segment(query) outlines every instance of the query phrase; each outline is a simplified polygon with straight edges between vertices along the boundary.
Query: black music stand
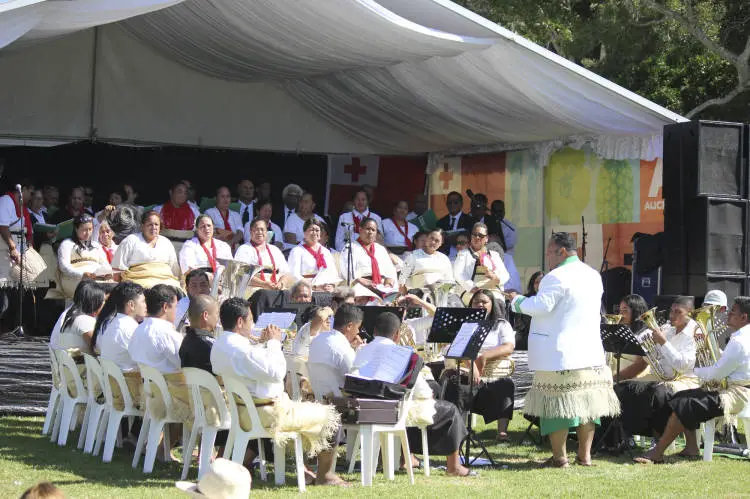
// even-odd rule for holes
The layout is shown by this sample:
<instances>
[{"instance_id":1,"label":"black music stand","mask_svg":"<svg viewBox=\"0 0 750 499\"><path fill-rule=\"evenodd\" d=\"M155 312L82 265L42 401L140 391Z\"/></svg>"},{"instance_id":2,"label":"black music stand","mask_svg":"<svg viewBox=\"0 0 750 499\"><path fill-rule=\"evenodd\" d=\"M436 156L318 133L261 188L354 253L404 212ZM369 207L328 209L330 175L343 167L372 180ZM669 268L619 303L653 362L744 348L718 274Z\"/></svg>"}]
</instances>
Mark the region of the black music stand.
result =
<instances>
[{"instance_id":1,"label":"black music stand","mask_svg":"<svg viewBox=\"0 0 750 499\"><path fill-rule=\"evenodd\" d=\"M400 319L404 316L405 307L381 306L360 306L359 308L364 312L363 320L360 329L359 334L361 338L370 341L374 338L374 325L375 321L380 314L386 312L392 312Z\"/></svg>"},{"instance_id":2,"label":"black music stand","mask_svg":"<svg viewBox=\"0 0 750 499\"><path fill-rule=\"evenodd\" d=\"M446 358L455 359L459 362L459 367L457 379L459 384L461 383L460 366L460 360L470 360L469 376L469 394L473 398L474 379L473 374L475 361L486 338L494 325L492 321L482 321L476 322L477 327L463 351L452 355L446 355ZM459 454L463 456L463 461L466 466L470 466L484 454L488 460L491 466L496 466L486 447L478 437L472 427L471 409L473 404L469 402L466 406L468 410L467 419L467 434L464 438L459 447ZM473 445L481 450L479 454L472 459L470 452ZM464 323L470 323L473 321L467 321ZM485 310L478 309L482 312Z\"/></svg>"},{"instance_id":3,"label":"black music stand","mask_svg":"<svg viewBox=\"0 0 750 499\"><path fill-rule=\"evenodd\" d=\"M616 360L616 369L615 382L617 385L620 381L620 363L622 354L638 355L642 356L644 353L637 340L633 331L628 325L618 324L601 324L600 329L601 340L605 351L613 354ZM625 433L620 416L615 416L612 420L609 426L599 439L594 448L593 452L597 453L605 443L608 436L611 432L615 432L618 438L618 454L622 452L623 446L631 457L633 456L625 441Z\"/></svg>"}]
</instances>

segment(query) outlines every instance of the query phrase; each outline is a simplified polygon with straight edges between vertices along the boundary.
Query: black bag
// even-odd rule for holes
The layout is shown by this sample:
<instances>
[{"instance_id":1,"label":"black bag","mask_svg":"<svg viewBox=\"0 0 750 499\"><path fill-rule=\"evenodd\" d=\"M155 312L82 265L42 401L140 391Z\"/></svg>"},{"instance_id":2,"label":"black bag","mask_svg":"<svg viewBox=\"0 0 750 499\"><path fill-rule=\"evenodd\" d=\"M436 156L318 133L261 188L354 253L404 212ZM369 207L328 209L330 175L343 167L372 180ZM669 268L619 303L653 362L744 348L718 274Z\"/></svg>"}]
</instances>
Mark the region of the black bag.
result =
<instances>
[{"instance_id":1,"label":"black bag","mask_svg":"<svg viewBox=\"0 0 750 499\"><path fill-rule=\"evenodd\" d=\"M373 379L363 378L346 374L343 391L357 397L361 397L369 399L392 400L398 401L403 399L406 393L407 388L399 384L391 383Z\"/></svg>"},{"instance_id":2,"label":"black bag","mask_svg":"<svg viewBox=\"0 0 750 499\"><path fill-rule=\"evenodd\" d=\"M398 418L399 400L383 400L348 397L335 397L331 400L336 409L341 415L341 420L343 424L394 424L398 422Z\"/></svg>"}]
</instances>

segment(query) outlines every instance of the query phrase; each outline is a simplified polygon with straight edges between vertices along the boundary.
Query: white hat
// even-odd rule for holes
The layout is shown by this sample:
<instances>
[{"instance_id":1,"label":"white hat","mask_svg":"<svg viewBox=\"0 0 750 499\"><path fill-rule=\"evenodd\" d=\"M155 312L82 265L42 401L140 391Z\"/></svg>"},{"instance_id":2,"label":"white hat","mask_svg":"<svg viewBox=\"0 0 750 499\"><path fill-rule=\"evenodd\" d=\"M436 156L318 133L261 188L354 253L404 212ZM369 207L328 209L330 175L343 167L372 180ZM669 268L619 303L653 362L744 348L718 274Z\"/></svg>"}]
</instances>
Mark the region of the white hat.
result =
<instances>
[{"instance_id":1,"label":"white hat","mask_svg":"<svg viewBox=\"0 0 750 499\"><path fill-rule=\"evenodd\" d=\"M727 307L727 299L726 295L723 291L717 290L710 290L705 296L703 302L703 306L710 305L718 305L723 307Z\"/></svg>"},{"instance_id":2,"label":"white hat","mask_svg":"<svg viewBox=\"0 0 750 499\"><path fill-rule=\"evenodd\" d=\"M248 470L242 465L226 459L218 458L211 465L209 469L197 483L184 481L176 482L176 487L194 497L212 499L248 499L251 489L251 476Z\"/></svg>"}]
</instances>

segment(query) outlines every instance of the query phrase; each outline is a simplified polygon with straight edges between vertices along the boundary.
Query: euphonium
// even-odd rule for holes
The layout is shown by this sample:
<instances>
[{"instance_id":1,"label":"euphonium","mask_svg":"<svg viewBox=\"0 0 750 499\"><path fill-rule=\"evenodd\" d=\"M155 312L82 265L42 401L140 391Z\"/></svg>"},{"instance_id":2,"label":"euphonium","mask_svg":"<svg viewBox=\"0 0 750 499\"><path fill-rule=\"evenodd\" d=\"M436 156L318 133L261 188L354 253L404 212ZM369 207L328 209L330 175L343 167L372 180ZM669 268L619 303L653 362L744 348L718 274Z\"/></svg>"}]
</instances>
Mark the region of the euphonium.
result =
<instances>
[{"instance_id":1,"label":"euphonium","mask_svg":"<svg viewBox=\"0 0 750 499\"><path fill-rule=\"evenodd\" d=\"M262 268L261 266L249 264L239 261L228 259L217 259L221 265L216 271L210 295L220 302L222 302L228 298L237 297L244 298L244 296L250 281Z\"/></svg>"},{"instance_id":2,"label":"euphonium","mask_svg":"<svg viewBox=\"0 0 750 499\"><path fill-rule=\"evenodd\" d=\"M643 350L645 358L650 366L653 373L662 381L671 381L679 377L680 373L675 371L672 376L668 376L660 364L661 356L652 336L652 330L660 329L655 316L656 308L652 308L637 318L644 323L648 329L643 330L635 335L636 339Z\"/></svg>"},{"instance_id":3,"label":"euphonium","mask_svg":"<svg viewBox=\"0 0 750 499\"><path fill-rule=\"evenodd\" d=\"M708 305L701 308L696 309L687 314L699 325L699 330L695 333L694 337L696 344L696 363L698 367L706 367L713 366L717 361L720 356L720 351L716 334L718 328L715 319L717 313L721 310L721 305Z\"/></svg>"},{"instance_id":4,"label":"euphonium","mask_svg":"<svg viewBox=\"0 0 750 499\"><path fill-rule=\"evenodd\" d=\"M603 314L602 316L604 325L605 324L620 324L622 320L623 316L619 314Z\"/></svg>"}]
</instances>

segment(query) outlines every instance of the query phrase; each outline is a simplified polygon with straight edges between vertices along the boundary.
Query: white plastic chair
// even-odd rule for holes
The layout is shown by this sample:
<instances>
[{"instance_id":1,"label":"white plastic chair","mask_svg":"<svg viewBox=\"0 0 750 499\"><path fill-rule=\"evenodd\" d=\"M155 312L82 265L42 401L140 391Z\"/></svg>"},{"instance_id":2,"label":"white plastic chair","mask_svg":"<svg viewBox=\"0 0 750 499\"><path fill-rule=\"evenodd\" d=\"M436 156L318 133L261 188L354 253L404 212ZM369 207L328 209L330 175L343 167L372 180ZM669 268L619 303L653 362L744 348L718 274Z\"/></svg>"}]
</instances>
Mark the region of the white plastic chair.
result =
<instances>
[{"instance_id":1,"label":"white plastic chair","mask_svg":"<svg viewBox=\"0 0 750 499\"><path fill-rule=\"evenodd\" d=\"M237 377L222 375L231 413L231 427L228 441L232 441L231 460L237 463L242 463L249 441L254 439L258 440L261 465L261 479L266 481L265 458L265 453L262 438L271 438L270 432L263 427L252 397L243 380ZM293 437L295 449L295 464L299 491L303 493L306 489L302 442L300 435L296 433ZM283 485L285 481L285 448L274 443L274 472L276 485ZM242 430L239 423L239 410L247 411L251 424L249 431ZM229 456L230 447L225 448L225 459ZM238 398L243 405L241 409L237 402Z\"/></svg>"},{"instance_id":2,"label":"white plastic chair","mask_svg":"<svg viewBox=\"0 0 750 499\"><path fill-rule=\"evenodd\" d=\"M168 455L171 449L169 431L164 431L166 423L178 423L183 425L182 439L183 443L183 455L185 455L184 443L188 441L187 427L182 420L175 417L173 413L173 401L165 378L159 371L149 366L138 364L140 372L144 382L144 394L147 402L142 426L136 447L132 467L136 469L145 444L146 450L144 460L143 473L152 473L161 434L164 433L163 440L164 453ZM162 419L158 419L153 416L150 406L152 398L155 394L152 389L152 384L157 387L165 409L165 414Z\"/></svg>"},{"instance_id":3,"label":"white plastic chair","mask_svg":"<svg viewBox=\"0 0 750 499\"><path fill-rule=\"evenodd\" d=\"M60 370L61 386L62 411L56 420L53 435L57 434L57 439L58 445L62 446L66 445L68 436L70 430L74 429L77 424L77 412L86 406L88 399L87 392L75 362L69 352L65 350L56 350ZM73 396L70 391L70 386L71 383L76 387L76 396Z\"/></svg>"},{"instance_id":4,"label":"white plastic chair","mask_svg":"<svg viewBox=\"0 0 750 499\"><path fill-rule=\"evenodd\" d=\"M703 459L705 461L712 461L716 426L717 419L713 419L706 422L704 426L703 437L704 446ZM750 403L748 403L738 415L738 420L743 422L746 439L750 443Z\"/></svg>"},{"instance_id":5,"label":"white plastic chair","mask_svg":"<svg viewBox=\"0 0 750 499\"><path fill-rule=\"evenodd\" d=\"M123 417L142 417L145 413L138 408L132 398L122 371L114 362L106 359L100 359L100 363L104 377L104 383L103 387L107 409L104 420L100 426L99 433L93 454L97 456L104 441L104 449L102 457L102 462L111 462L115 445L118 438L120 425ZM123 400L123 410L118 410L114 405L114 398L112 388L112 381L117 384Z\"/></svg>"},{"instance_id":6,"label":"white plastic chair","mask_svg":"<svg viewBox=\"0 0 750 499\"><path fill-rule=\"evenodd\" d=\"M47 435L52 431L52 427L56 418L57 413L61 410L60 404L61 396L61 384L59 372L59 367L57 357L54 350L51 346L48 346L49 351L52 380L52 385L43 427L42 434Z\"/></svg>"},{"instance_id":7,"label":"white plastic chair","mask_svg":"<svg viewBox=\"0 0 750 499\"><path fill-rule=\"evenodd\" d=\"M307 370L307 364L305 360L297 355L289 354L285 354L287 366L287 375L290 381L292 393L290 398L295 401L300 401L302 398L300 384L300 375L304 377L309 377Z\"/></svg>"},{"instance_id":8,"label":"white plastic chair","mask_svg":"<svg viewBox=\"0 0 750 499\"><path fill-rule=\"evenodd\" d=\"M198 433L201 434L200 452L198 472L198 480L209 467L218 430L228 430L232 427L229 411L219 383L213 374L201 369L193 368L183 368L186 382L189 386L194 410L194 421L183 460L183 468L181 480L185 480L192 460L192 451L196 444ZM201 389L205 390L213 400L213 405L219 410L219 426L214 426L209 424L206 417L206 406L203 400ZM233 443L227 440L225 448L231 448Z\"/></svg>"},{"instance_id":9,"label":"white plastic chair","mask_svg":"<svg viewBox=\"0 0 750 499\"><path fill-rule=\"evenodd\" d=\"M103 420L107 411L107 405L98 403L96 389L97 385L103 390L104 381L101 367L98 360L94 357L88 354L84 354L84 360L86 368L87 390L87 405L80 434L78 444L79 449L83 448L84 453L91 453L93 449L96 437L99 433L99 429L100 425L105 424Z\"/></svg>"}]
</instances>

